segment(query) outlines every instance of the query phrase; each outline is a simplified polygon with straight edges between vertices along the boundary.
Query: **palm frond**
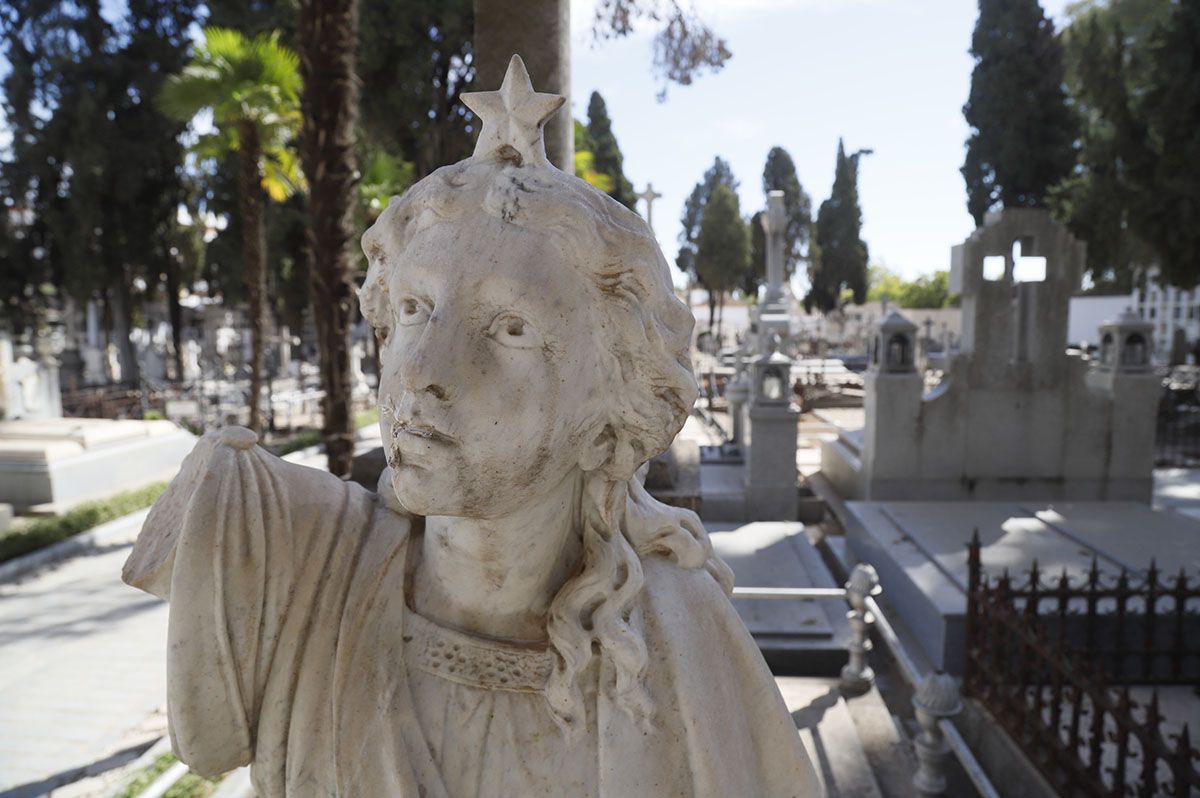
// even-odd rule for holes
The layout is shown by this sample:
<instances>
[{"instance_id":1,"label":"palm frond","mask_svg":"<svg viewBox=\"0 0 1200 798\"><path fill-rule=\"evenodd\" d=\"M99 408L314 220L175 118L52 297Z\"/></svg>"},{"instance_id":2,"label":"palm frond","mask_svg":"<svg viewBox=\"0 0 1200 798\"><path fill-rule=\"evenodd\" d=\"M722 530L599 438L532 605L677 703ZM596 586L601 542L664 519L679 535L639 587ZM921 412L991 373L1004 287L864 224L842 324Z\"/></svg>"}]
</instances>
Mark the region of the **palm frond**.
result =
<instances>
[{"instance_id":1,"label":"palm frond","mask_svg":"<svg viewBox=\"0 0 1200 798\"><path fill-rule=\"evenodd\" d=\"M274 202L282 202L295 193L306 189L305 179L294 151L284 147L264 149L262 186Z\"/></svg>"},{"instance_id":2,"label":"palm frond","mask_svg":"<svg viewBox=\"0 0 1200 798\"><path fill-rule=\"evenodd\" d=\"M211 60L232 63L245 59L246 55L250 48L250 42L242 32L224 27L211 26L203 29L204 41L203 50Z\"/></svg>"},{"instance_id":3,"label":"palm frond","mask_svg":"<svg viewBox=\"0 0 1200 798\"><path fill-rule=\"evenodd\" d=\"M239 148L239 139L236 127L231 126L202 136L188 149L200 160L220 159L230 152L236 152Z\"/></svg>"},{"instance_id":4,"label":"palm frond","mask_svg":"<svg viewBox=\"0 0 1200 798\"><path fill-rule=\"evenodd\" d=\"M299 129L299 96L301 85L298 56L280 43L277 33L259 35L250 40L241 32L225 28L204 28L204 41L195 48L192 59L181 72L168 78L160 95L160 104L164 112L176 118L189 120L202 109L212 109L215 123L218 127L238 124L242 121L251 120L267 127L282 126L293 133Z\"/></svg>"}]
</instances>

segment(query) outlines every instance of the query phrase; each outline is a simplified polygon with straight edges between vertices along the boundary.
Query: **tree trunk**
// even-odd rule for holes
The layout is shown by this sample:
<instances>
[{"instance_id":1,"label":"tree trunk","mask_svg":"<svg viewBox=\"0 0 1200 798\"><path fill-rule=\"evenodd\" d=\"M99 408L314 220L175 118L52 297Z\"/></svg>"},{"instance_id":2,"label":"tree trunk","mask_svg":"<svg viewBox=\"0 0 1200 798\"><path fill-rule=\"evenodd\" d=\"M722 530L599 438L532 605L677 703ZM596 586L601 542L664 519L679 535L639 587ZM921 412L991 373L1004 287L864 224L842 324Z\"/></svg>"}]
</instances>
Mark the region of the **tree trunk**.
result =
<instances>
[{"instance_id":1,"label":"tree trunk","mask_svg":"<svg viewBox=\"0 0 1200 798\"><path fill-rule=\"evenodd\" d=\"M715 323L716 299L715 292L708 288L708 305L710 312L708 328L711 334Z\"/></svg>"},{"instance_id":2,"label":"tree trunk","mask_svg":"<svg viewBox=\"0 0 1200 798\"><path fill-rule=\"evenodd\" d=\"M174 367L174 381L183 381L182 332L182 308L179 297L180 290L179 281L179 266L170 256L166 264L165 285L168 312L170 321L173 351L172 356Z\"/></svg>"},{"instance_id":3,"label":"tree trunk","mask_svg":"<svg viewBox=\"0 0 1200 798\"><path fill-rule=\"evenodd\" d=\"M528 69L535 91L559 94L566 98L566 102L551 118L545 128L546 151L550 162L567 173L574 174L574 138L570 96L570 0L475 0L474 62L476 70L472 85L473 91L489 91L499 89L512 55L520 55Z\"/></svg>"},{"instance_id":4,"label":"tree trunk","mask_svg":"<svg viewBox=\"0 0 1200 798\"><path fill-rule=\"evenodd\" d=\"M251 341L249 427L258 434L264 429L261 406L264 360L264 325L263 299L265 292L265 239L264 202L260 168L260 143L256 126L250 122L243 122L239 127L240 139L239 200L243 226L242 233L242 258L246 281L246 291Z\"/></svg>"},{"instance_id":5,"label":"tree trunk","mask_svg":"<svg viewBox=\"0 0 1200 798\"><path fill-rule=\"evenodd\" d=\"M716 341L717 351L720 351L722 344L722 333L723 317L725 293L723 290L718 293L718 305L717 328Z\"/></svg>"},{"instance_id":6,"label":"tree trunk","mask_svg":"<svg viewBox=\"0 0 1200 798\"><path fill-rule=\"evenodd\" d=\"M351 473L355 433L351 411L352 393L349 338L354 311L353 261L349 247L354 234L352 214L355 206L355 124L358 106L358 80L356 75L357 17L356 0L301 0L298 45L304 88L301 101L303 120L301 159L309 185L309 270L313 316L316 327L322 387L325 445L329 472L346 479Z\"/></svg>"},{"instance_id":7,"label":"tree trunk","mask_svg":"<svg viewBox=\"0 0 1200 798\"><path fill-rule=\"evenodd\" d=\"M133 298L130 290L131 279L126 269L120 269L121 275L116 281L116 291L118 302L120 332L118 346L120 356L123 360L122 367L122 382L128 383L135 389L140 388L140 365L135 347L131 338L133 323Z\"/></svg>"}]
</instances>

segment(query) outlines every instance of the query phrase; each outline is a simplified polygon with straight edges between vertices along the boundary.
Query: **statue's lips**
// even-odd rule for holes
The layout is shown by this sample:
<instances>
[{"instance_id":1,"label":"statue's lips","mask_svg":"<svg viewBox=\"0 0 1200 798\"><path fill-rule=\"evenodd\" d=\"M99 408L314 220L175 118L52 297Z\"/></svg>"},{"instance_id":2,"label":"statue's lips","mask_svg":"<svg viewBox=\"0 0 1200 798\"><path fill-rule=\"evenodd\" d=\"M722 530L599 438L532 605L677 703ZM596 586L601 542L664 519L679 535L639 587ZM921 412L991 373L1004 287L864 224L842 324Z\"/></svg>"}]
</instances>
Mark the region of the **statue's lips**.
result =
<instances>
[{"instance_id":1,"label":"statue's lips","mask_svg":"<svg viewBox=\"0 0 1200 798\"><path fill-rule=\"evenodd\" d=\"M407 422L398 422L393 429L396 434L444 445L457 445L457 440L448 434L441 431L434 427L429 425Z\"/></svg>"}]
</instances>

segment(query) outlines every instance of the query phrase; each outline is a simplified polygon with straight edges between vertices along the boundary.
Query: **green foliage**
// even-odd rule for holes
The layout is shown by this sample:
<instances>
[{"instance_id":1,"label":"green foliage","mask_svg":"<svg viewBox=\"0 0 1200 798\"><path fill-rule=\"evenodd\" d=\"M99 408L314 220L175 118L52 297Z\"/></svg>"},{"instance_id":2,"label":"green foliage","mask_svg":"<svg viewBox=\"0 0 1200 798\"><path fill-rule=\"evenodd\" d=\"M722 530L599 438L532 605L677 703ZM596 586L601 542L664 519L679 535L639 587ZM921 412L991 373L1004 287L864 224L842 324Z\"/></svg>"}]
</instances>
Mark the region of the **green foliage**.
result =
<instances>
[{"instance_id":1,"label":"green foliage","mask_svg":"<svg viewBox=\"0 0 1200 798\"><path fill-rule=\"evenodd\" d=\"M184 126L160 113L151 102L166 74L178 69L185 61L196 4L177 0L130 0L103 14L100 3L10 3L0 26L0 55L12 65L0 88L5 122L13 138L0 166L0 210L6 218L0 274L5 312L19 330L26 325L31 310L49 296L68 294L82 300L98 298L105 304L104 323L111 330L114 319L129 323L141 298L128 288L140 276L153 286L174 264L169 245L176 229L176 210L183 197L179 135ZM19 225L9 226L9 213L21 209Z\"/></svg>"},{"instance_id":2,"label":"green foliage","mask_svg":"<svg viewBox=\"0 0 1200 798\"><path fill-rule=\"evenodd\" d=\"M979 225L987 211L996 207L1044 207L1048 190L1070 172L1073 163L1076 122L1065 93L1062 44L1037 0L979 0L979 15L972 39L971 53L975 60L969 97L962 111L972 131L968 139L966 158L962 170L968 192L968 209Z\"/></svg>"},{"instance_id":3,"label":"green foliage","mask_svg":"<svg viewBox=\"0 0 1200 798\"><path fill-rule=\"evenodd\" d=\"M839 139L834 181L830 197L821 204L818 212L815 237L817 258L810 256L810 289L804 300L805 308L829 312L841 304L843 292L848 289L854 303L861 304L866 300L868 248L861 238L861 212L858 199L857 178L859 153L849 156L845 154L843 142Z\"/></svg>"},{"instance_id":4,"label":"green foliage","mask_svg":"<svg viewBox=\"0 0 1200 798\"><path fill-rule=\"evenodd\" d=\"M1143 110L1149 134L1147 140L1151 148L1153 167L1138 175L1138 189L1142 199L1138 222L1143 240L1154 242L1164 282L1191 289L1200 281L1200 1L1180 0L1173 3L1170 18L1156 29L1151 38L1148 77Z\"/></svg>"},{"instance_id":5,"label":"green foliage","mask_svg":"<svg viewBox=\"0 0 1200 798\"><path fill-rule=\"evenodd\" d=\"M473 0L359 0L357 70L363 98L371 98L360 106L360 127L369 151L381 151L414 164L414 178L419 179L439 167L458 161L471 153L475 119L459 98L464 91L470 91L475 69L471 59L474 22Z\"/></svg>"},{"instance_id":6,"label":"green foliage","mask_svg":"<svg viewBox=\"0 0 1200 798\"><path fill-rule=\"evenodd\" d=\"M207 25L237 30L249 37L278 32L282 42L291 47L295 41L299 10L299 0L204 0L208 10Z\"/></svg>"},{"instance_id":7,"label":"green foliage","mask_svg":"<svg viewBox=\"0 0 1200 798\"><path fill-rule=\"evenodd\" d=\"M613 190L614 180L608 175L596 171L594 155L591 151L576 149L574 153L574 171L576 176L603 192L609 193Z\"/></svg>"},{"instance_id":8,"label":"green foliage","mask_svg":"<svg viewBox=\"0 0 1200 798\"><path fill-rule=\"evenodd\" d=\"M1145 170L1148 157L1145 124L1136 116L1131 93L1141 93L1145 83L1145 39L1153 28L1142 15L1151 11L1139 0L1118 2L1110 6L1090 5L1074 9L1072 24L1065 33L1068 84L1080 119L1080 149L1076 169L1049 192L1050 209L1088 245L1088 274L1096 290L1124 294L1132 289L1135 267L1153 256L1134 230L1138 201L1135 173ZM1138 4L1144 7L1137 13L1132 13ZM1126 25L1137 34L1126 34Z\"/></svg>"},{"instance_id":9,"label":"green foliage","mask_svg":"<svg viewBox=\"0 0 1200 798\"><path fill-rule=\"evenodd\" d=\"M613 190L613 180L609 175L598 172L595 167L594 155L591 151L591 143L588 136L587 128L579 119L573 119L574 139L574 175L607 194Z\"/></svg>"},{"instance_id":10,"label":"green foliage","mask_svg":"<svg viewBox=\"0 0 1200 798\"><path fill-rule=\"evenodd\" d=\"M273 454L279 457L298 451L321 444L324 440L322 430L309 430L298 431L283 439L275 441L264 447Z\"/></svg>"},{"instance_id":11,"label":"green foliage","mask_svg":"<svg viewBox=\"0 0 1200 798\"><path fill-rule=\"evenodd\" d=\"M766 278L766 252L767 246L766 233L763 227L763 220L765 216L765 211L757 211L748 222L749 248L748 266L745 272L740 289L748 299L756 299L758 289Z\"/></svg>"},{"instance_id":12,"label":"green foliage","mask_svg":"<svg viewBox=\"0 0 1200 798\"><path fill-rule=\"evenodd\" d=\"M378 407L376 407L356 413L354 417L354 427L358 429L378 424L380 416Z\"/></svg>"},{"instance_id":13,"label":"green foliage","mask_svg":"<svg viewBox=\"0 0 1200 798\"><path fill-rule=\"evenodd\" d=\"M304 185L296 153L289 146L300 129L299 95L301 87L298 56L280 42L278 33L258 34L252 39L233 29L210 27L204 29L204 42L196 47L191 60L180 73L170 76L159 93L158 102L163 111L181 121L189 121L201 111L211 111L216 132L201 136L191 150L202 160L218 160L228 153L241 151L243 134L248 124L256 130L262 187L275 202L282 202Z\"/></svg>"},{"instance_id":14,"label":"green foliage","mask_svg":"<svg viewBox=\"0 0 1200 798\"><path fill-rule=\"evenodd\" d=\"M733 189L724 184L717 184L705 206L702 218L695 263L697 273L705 286L711 291L722 293L736 287L746 270L748 258L748 238L747 227L741 216L738 198Z\"/></svg>"},{"instance_id":15,"label":"green foliage","mask_svg":"<svg viewBox=\"0 0 1200 798\"><path fill-rule=\"evenodd\" d=\"M869 269L869 289L867 297L869 301L882 301L886 299L902 308L911 309L933 309L945 307L951 304L948 282L949 275L948 271L937 271L930 275L923 275L912 281L906 281L897 274L881 266L874 266Z\"/></svg>"},{"instance_id":16,"label":"green foliage","mask_svg":"<svg viewBox=\"0 0 1200 798\"><path fill-rule=\"evenodd\" d=\"M362 161L364 165L358 188L359 197L365 217L362 229L374 222L386 207L391 197L401 195L414 181L414 164L381 150L374 150Z\"/></svg>"},{"instance_id":17,"label":"green foliage","mask_svg":"<svg viewBox=\"0 0 1200 798\"><path fill-rule=\"evenodd\" d=\"M1052 191L1051 204L1057 216L1088 244L1089 274L1097 290L1123 293L1133 286L1136 270L1154 262L1160 266L1163 281L1188 289L1200 280L1200 137L1196 121L1200 116L1200 9L1195 2L1160 0L1094 0L1072 7L1073 22L1067 32L1068 82L1082 119L1081 144L1077 168Z\"/></svg>"},{"instance_id":18,"label":"green foliage","mask_svg":"<svg viewBox=\"0 0 1200 798\"><path fill-rule=\"evenodd\" d=\"M630 209L634 209L636 202L633 187L623 172L623 157L613 131L605 102L598 92L592 92L588 107L588 123L586 129L586 145L583 149L591 154L592 159L591 168L597 174L606 177L610 187L603 190L616 200ZM578 142L578 129L575 136Z\"/></svg>"},{"instance_id":19,"label":"green foliage","mask_svg":"<svg viewBox=\"0 0 1200 798\"><path fill-rule=\"evenodd\" d=\"M677 265L680 270L692 274L702 281L695 264L702 219L707 204L712 193L718 185L724 185L736 192L739 184L734 176L728 163L718 156L686 200L681 220L682 229L680 233Z\"/></svg>"},{"instance_id":20,"label":"green foliage","mask_svg":"<svg viewBox=\"0 0 1200 798\"><path fill-rule=\"evenodd\" d=\"M687 86L706 71L718 72L732 55L725 40L717 35L694 11L689 5L678 0L598 0L595 5L592 32L596 41L629 36L637 19L648 19L663 26L653 39L653 73L664 83L657 96L660 102L666 99L666 83L672 82Z\"/></svg>"},{"instance_id":21,"label":"green foliage","mask_svg":"<svg viewBox=\"0 0 1200 798\"><path fill-rule=\"evenodd\" d=\"M868 273L868 301L879 302L886 300L890 302L899 302L899 298L904 294L907 284L899 274L881 265L869 266Z\"/></svg>"},{"instance_id":22,"label":"green foliage","mask_svg":"<svg viewBox=\"0 0 1200 798\"><path fill-rule=\"evenodd\" d=\"M85 502L58 516L37 519L29 523L17 526L0 536L0 562L4 562L72 537L107 522L150 506L166 488L166 483L156 483L139 489L123 492L103 500Z\"/></svg>"},{"instance_id":23,"label":"green foliage","mask_svg":"<svg viewBox=\"0 0 1200 798\"><path fill-rule=\"evenodd\" d=\"M324 440L322 431L308 429L297 431L285 438L274 441L264 447L278 457L322 444ZM355 413L353 419L353 425L356 430L379 424L379 412L377 407Z\"/></svg>"},{"instance_id":24,"label":"green foliage","mask_svg":"<svg viewBox=\"0 0 1200 798\"><path fill-rule=\"evenodd\" d=\"M173 754L168 753L157 757L153 763L135 774L123 788L111 798L137 798L159 777L178 761ZM206 779L192 772L188 772L163 794L163 798L205 798L213 793L217 787L218 781Z\"/></svg>"},{"instance_id":25,"label":"green foliage","mask_svg":"<svg viewBox=\"0 0 1200 798\"><path fill-rule=\"evenodd\" d=\"M772 189L784 191L784 203L786 223L784 234L784 274L789 278L803 258L812 223L812 202L800 183L793 160L788 152L781 147L773 147L769 152L764 166L763 177L764 198Z\"/></svg>"}]
</instances>

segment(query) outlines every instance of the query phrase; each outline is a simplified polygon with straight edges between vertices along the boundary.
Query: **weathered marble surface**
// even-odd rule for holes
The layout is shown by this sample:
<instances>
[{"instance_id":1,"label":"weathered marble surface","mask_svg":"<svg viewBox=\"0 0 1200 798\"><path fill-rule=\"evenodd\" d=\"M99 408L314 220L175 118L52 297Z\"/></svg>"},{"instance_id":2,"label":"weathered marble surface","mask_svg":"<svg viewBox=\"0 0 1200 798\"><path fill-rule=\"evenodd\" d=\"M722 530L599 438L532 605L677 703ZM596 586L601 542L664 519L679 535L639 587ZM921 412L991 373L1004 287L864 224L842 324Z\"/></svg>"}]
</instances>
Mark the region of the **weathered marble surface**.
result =
<instances>
[{"instance_id":1,"label":"weathered marble surface","mask_svg":"<svg viewBox=\"0 0 1200 798\"><path fill-rule=\"evenodd\" d=\"M501 91L466 97L484 121L474 157L436 172L393 201L362 242L371 265L360 299L381 340L380 420L389 464L376 493L270 456L240 427L205 435L149 518L123 573L127 582L171 601L168 664L171 725L175 751L198 772L212 773L249 763L260 796L818 796L822 789L762 657L729 602L732 579L694 513L656 503L643 489L637 469L671 443L697 394L688 354L692 318L673 292L665 262L645 222L598 191L548 165L539 131L562 100L533 92L520 61L514 58Z\"/></svg>"}]
</instances>

